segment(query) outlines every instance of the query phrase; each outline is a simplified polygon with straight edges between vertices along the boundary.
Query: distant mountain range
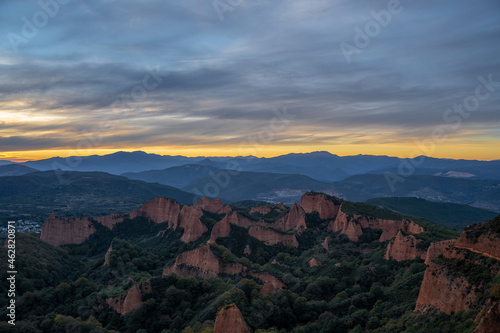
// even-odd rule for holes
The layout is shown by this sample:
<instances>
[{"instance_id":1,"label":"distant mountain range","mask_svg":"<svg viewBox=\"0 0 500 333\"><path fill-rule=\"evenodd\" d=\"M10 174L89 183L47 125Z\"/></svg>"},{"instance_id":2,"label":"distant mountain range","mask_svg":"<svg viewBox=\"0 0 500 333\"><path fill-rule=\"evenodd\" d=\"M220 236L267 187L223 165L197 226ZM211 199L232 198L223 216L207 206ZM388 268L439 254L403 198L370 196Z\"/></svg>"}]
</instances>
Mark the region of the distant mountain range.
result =
<instances>
[{"instance_id":1,"label":"distant mountain range","mask_svg":"<svg viewBox=\"0 0 500 333\"><path fill-rule=\"evenodd\" d=\"M20 164L42 171L58 169L73 171L101 171L113 174L136 173L153 170L162 170L177 166L196 164L215 167L219 169L232 169L237 168L242 171L282 173L287 174L301 174L320 181L329 182L337 181L347 178L352 175L371 173L383 173L387 172L398 173L402 168L405 173L408 166L416 166L411 175L438 175L453 177L460 177L464 176L477 179L500 179L500 160L488 161L443 159L421 156L408 161L395 157L366 155L344 156L338 156L324 151L296 154L290 154L269 158L260 158L252 156L240 157L192 157L149 154L141 151L136 152L119 152L102 156L69 157L65 158L55 157L43 160L25 162Z\"/></svg>"},{"instance_id":2,"label":"distant mountain range","mask_svg":"<svg viewBox=\"0 0 500 333\"><path fill-rule=\"evenodd\" d=\"M209 157L163 156L141 152L120 152L109 155L66 158L53 158L45 160L0 165L0 192L8 194L9 199L3 195L0 205L0 216L16 211L29 214L48 211L51 207L63 213L68 210L78 214L121 212L134 209L136 205L155 196L166 196L175 198L180 202L192 203L194 196L222 197L226 202L254 200L291 204L307 191L321 191L352 201L362 201L382 197L415 197L433 201L465 204L484 209L500 212L500 161L449 160L424 157L415 159L414 163L419 163L419 167L408 172L409 161L394 157L362 155L341 157L325 152L285 155L271 158L243 157ZM65 178L73 179L73 183L61 182L57 179L58 172L37 172L35 171L55 169L69 170L63 173ZM392 189L387 179L387 172L398 178Z\"/></svg>"}]
</instances>

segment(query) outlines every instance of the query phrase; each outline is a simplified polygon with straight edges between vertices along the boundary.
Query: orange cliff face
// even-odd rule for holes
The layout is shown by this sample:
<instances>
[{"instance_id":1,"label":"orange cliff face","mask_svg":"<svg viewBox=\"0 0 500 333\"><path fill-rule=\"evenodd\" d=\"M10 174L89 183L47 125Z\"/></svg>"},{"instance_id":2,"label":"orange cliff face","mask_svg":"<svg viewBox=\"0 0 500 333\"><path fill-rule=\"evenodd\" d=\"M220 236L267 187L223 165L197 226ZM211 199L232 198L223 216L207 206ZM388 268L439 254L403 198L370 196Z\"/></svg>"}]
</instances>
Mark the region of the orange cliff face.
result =
<instances>
[{"instance_id":1,"label":"orange cliff face","mask_svg":"<svg viewBox=\"0 0 500 333\"><path fill-rule=\"evenodd\" d=\"M431 243L428 249L426 254L425 263L426 265L430 265L433 259L434 259L439 255L444 253L446 249L453 245L454 244L456 240L454 239L450 239L452 240L446 240L438 242Z\"/></svg>"},{"instance_id":2,"label":"orange cliff face","mask_svg":"<svg viewBox=\"0 0 500 333\"><path fill-rule=\"evenodd\" d=\"M182 276L190 276L204 278L212 276L217 276L221 274L234 275L238 274L246 270L246 267L238 263L224 263L214 254L212 252L209 245L205 245L198 248L181 254L177 257L173 266L164 268L163 275L167 275L173 273Z\"/></svg>"},{"instance_id":3,"label":"orange cliff face","mask_svg":"<svg viewBox=\"0 0 500 333\"><path fill-rule=\"evenodd\" d=\"M90 236L96 232L96 229L90 219L85 217L81 218L63 218L57 217L53 212L45 221L42 226L40 239L53 245L57 246L69 244L79 244L85 242Z\"/></svg>"},{"instance_id":4,"label":"orange cliff face","mask_svg":"<svg viewBox=\"0 0 500 333\"><path fill-rule=\"evenodd\" d=\"M426 254L426 252L422 251L417 248L417 245L420 241L416 239L413 235L403 236L401 229L394 239L390 241L387 247L386 252L384 258L387 260L393 260L400 261L413 260L419 257L423 258Z\"/></svg>"},{"instance_id":5,"label":"orange cliff face","mask_svg":"<svg viewBox=\"0 0 500 333\"><path fill-rule=\"evenodd\" d=\"M126 292L121 295L114 297L106 299L106 303L117 312L121 314L124 314L137 308L142 305L143 296L147 293L150 293L152 290L149 280L141 284L137 284L132 287Z\"/></svg>"},{"instance_id":6,"label":"orange cliff face","mask_svg":"<svg viewBox=\"0 0 500 333\"><path fill-rule=\"evenodd\" d=\"M184 206L181 211L179 203L173 199L163 198L159 197L147 202L141 207L127 215L125 214L112 214L100 217L88 218L84 217L80 218L60 218L53 214L47 218L42 227L41 239L56 246L68 244L79 244L85 242L96 230L91 220L92 220L112 230L119 223L124 222L126 217L133 219L140 216L151 220L156 223L168 223L168 228L177 229L175 228L182 227L184 231L181 241L188 243L196 240L209 230L201 223L201 219L203 212L201 208L188 206Z\"/></svg>"},{"instance_id":7,"label":"orange cliff face","mask_svg":"<svg viewBox=\"0 0 500 333\"><path fill-rule=\"evenodd\" d=\"M352 241L358 241L360 236L362 235L362 231L361 226L357 223L347 214L340 210L336 217L334 221L330 222L327 228L328 230L336 232L339 231L344 234Z\"/></svg>"},{"instance_id":8,"label":"orange cliff face","mask_svg":"<svg viewBox=\"0 0 500 333\"><path fill-rule=\"evenodd\" d=\"M286 208L283 203L278 204L280 205L266 205L254 207L250 209L249 213L250 215L257 214L266 215L272 212L282 212L286 210Z\"/></svg>"},{"instance_id":9,"label":"orange cliff face","mask_svg":"<svg viewBox=\"0 0 500 333\"><path fill-rule=\"evenodd\" d=\"M462 310L477 309L482 306L481 301L487 296L488 280L471 280L468 271L463 268L470 264L473 268L476 264L488 268L492 277L500 272L500 258L496 257L500 246L500 235L480 225L465 230L456 241L452 240L435 243L430 246L427 252L426 263L428 264L420 290L415 310L423 312L431 308L435 308L448 314ZM491 315L486 321L484 325L499 320L493 310ZM489 310L484 307L484 311ZM497 259L492 261L490 258Z\"/></svg>"},{"instance_id":10,"label":"orange cliff face","mask_svg":"<svg viewBox=\"0 0 500 333\"><path fill-rule=\"evenodd\" d=\"M500 240L497 234L490 231L486 231L482 233L477 237L474 236L478 227L468 228L460 235L455 244L455 247L469 250L473 252L479 253L487 257L491 257L500 260Z\"/></svg>"},{"instance_id":11,"label":"orange cliff face","mask_svg":"<svg viewBox=\"0 0 500 333\"><path fill-rule=\"evenodd\" d=\"M224 206L221 201L220 198L218 198L211 200L206 197L201 198L203 199L198 199L195 205L194 206L213 213L217 213L224 214L228 213L232 211L231 206L228 205Z\"/></svg>"},{"instance_id":12,"label":"orange cliff face","mask_svg":"<svg viewBox=\"0 0 500 333\"><path fill-rule=\"evenodd\" d=\"M180 209L180 204L176 200L160 197L159 197L145 203L143 206L129 214L130 219L133 219L139 216L142 216L151 219L153 222L158 223L168 222L169 228L177 228L179 223Z\"/></svg>"},{"instance_id":13,"label":"orange cliff face","mask_svg":"<svg viewBox=\"0 0 500 333\"><path fill-rule=\"evenodd\" d=\"M222 220L216 223L212 229L211 235L209 241L209 243L215 242L218 238L224 238L229 237L231 229L231 224L230 224L228 216L226 215Z\"/></svg>"},{"instance_id":14,"label":"orange cliff face","mask_svg":"<svg viewBox=\"0 0 500 333\"><path fill-rule=\"evenodd\" d=\"M382 219L368 216L363 216L355 214L353 215L345 213L342 209L342 205L340 205L339 211L335 219L330 222L327 229L335 232L339 231L347 236L352 241L358 241L360 236L362 235L362 228L368 229L375 229L382 230L382 233L379 239L380 243L394 238L400 230L406 233L410 233L417 234L425 232L425 229L412 221L402 221Z\"/></svg>"},{"instance_id":15,"label":"orange cliff face","mask_svg":"<svg viewBox=\"0 0 500 333\"><path fill-rule=\"evenodd\" d=\"M284 231L287 231L293 229L299 234L306 230L307 228L305 220L305 212L303 208L294 202L290 210L286 215L279 219L274 223L274 226Z\"/></svg>"},{"instance_id":16,"label":"orange cliff face","mask_svg":"<svg viewBox=\"0 0 500 333\"><path fill-rule=\"evenodd\" d=\"M263 242L267 245L274 245L278 244L289 245L297 248L299 245L295 235L293 234L288 234L276 231L270 228L265 226L257 225L250 227L248 232L250 236L254 237Z\"/></svg>"},{"instance_id":17,"label":"orange cliff face","mask_svg":"<svg viewBox=\"0 0 500 333\"><path fill-rule=\"evenodd\" d=\"M214 333L249 333L251 332L246 323L239 309L236 305L233 304L228 306L221 309L217 316L214 327Z\"/></svg>"},{"instance_id":18,"label":"orange cliff face","mask_svg":"<svg viewBox=\"0 0 500 333\"><path fill-rule=\"evenodd\" d=\"M332 219L336 217L338 213L340 208L340 204L333 201L329 199L327 195L322 193L318 193L308 192L302 196L300 205L306 213L318 212L320 219Z\"/></svg>"},{"instance_id":19,"label":"orange cliff face","mask_svg":"<svg viewBox=\"0 0 500 333\"><path fill-rule=\"evenodd\" d=\"M180 222L179 227L185 228L182 236L181 241L188 243L195 241L208 231L208 229L201 221L201 217L203 216L203 212L200 208L196 207L187 206L183 206L183 207L180 213Z\"/></svg>"}]
</instances>

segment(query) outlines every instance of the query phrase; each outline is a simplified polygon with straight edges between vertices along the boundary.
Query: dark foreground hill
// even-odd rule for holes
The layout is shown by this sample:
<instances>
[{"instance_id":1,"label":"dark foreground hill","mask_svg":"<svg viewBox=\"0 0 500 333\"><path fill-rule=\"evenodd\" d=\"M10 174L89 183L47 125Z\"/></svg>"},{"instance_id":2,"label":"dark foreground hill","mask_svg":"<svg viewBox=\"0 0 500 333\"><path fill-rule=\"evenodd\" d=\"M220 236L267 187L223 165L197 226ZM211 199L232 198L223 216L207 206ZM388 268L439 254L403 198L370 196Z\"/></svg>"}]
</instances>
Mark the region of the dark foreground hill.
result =
<instances>
[{"instance_id":1,"label":"dark foreground hill","mask_svg":"<svg viewBox=\"0 0 500 333\"><path fill-rule=\"evenodd\" d=\"M17 164L8 164L6 165L0 165L0 177L9 176L17 176L26 174L37 171L36 169L28 167L23 165Z\"/></svg>"},{"instance_id":2,"label":"dark foreground hill","mask_svg":"<svg viewBox=\"0 0 500 333\"><path fill-rule=\"evenodd\" d=\"M378 198L367 200L366 202L401 214L423 218L453 229L460 230L472 224L491 219L497 215L495 212L462 204L429 201L421 198L403 197L390 197L386 198Z\"/></svg>"},{"instance_id":3,"label":"dark foreground hill","mask_svg":"<svg viewBox=\"0 0 500 333\"><path fill-rule=\"evenodd\" d=\"M0 217L5 220L14 218L39 219L45 219L52 211L64 216L91 216L130 211L146 201L159 196L171 197L185 204L193 202L194 195L168 186L143 182L122 177L99 172L73 172L69 171L61 172L48 171L44 172L35 172L20 176L0 177Z\"/></svg>"}]
</instances>

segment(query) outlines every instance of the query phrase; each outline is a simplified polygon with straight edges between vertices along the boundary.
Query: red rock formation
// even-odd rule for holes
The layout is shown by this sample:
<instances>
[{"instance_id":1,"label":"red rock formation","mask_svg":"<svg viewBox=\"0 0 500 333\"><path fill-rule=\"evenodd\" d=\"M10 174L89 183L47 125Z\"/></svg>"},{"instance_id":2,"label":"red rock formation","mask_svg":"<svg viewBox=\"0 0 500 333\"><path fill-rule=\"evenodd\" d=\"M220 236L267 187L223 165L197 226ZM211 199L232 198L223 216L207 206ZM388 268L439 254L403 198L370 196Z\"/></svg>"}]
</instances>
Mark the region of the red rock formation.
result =
<instances>
[{"instance_id":1,"label":"red rock formation","mask_svg":"<svg viewBox=\"0 0 500 333\"><path fill-rule=\"evenodd\" d=\"M109 256L111 252L113 249L112 245L113 245L111 242L110 246L107 251L105 255L105 260L103 265L109 265Z\"/></svg>"},{"instance_id":2,"label":"red rock formation","mask_svg":"<svg viewBox=\"0 0 500 333\"><path fill-rule=\"evenodd\" d=\"M420 241L416 239L413 235L404 236L400 230L395 238L388 243L386 251L384 258L387 260L394 260L399 261L414 260L417 256L424 257L426 252L420 251L417 247L417 245Z\"/></svg>"},{"instance_id":3,"label":"red rock formation","mask_svg":"<svg viewBox=\"0 0 500 333\"><path fill-rule=\"evenodd\" d=\"M320 193L314 193L308 192L303 195L301 199L301 206L306 213L311 213L315 211L319 213L319 217L322 219L332 219L336 217L339 211L340 205L329 199L326 194Z\"/></svg>"},{"instance_id":4,"label":"red rock formation","mask_svg":"<svg viewBox=\"0 0 500 333\"><path fill-rule=\"evenodd\" d=\"M308 262L309 267L313 267L322 266L323 264L324 263L320 261L313 257L314 258L311 258Z\"/></svg>"},{"instance_id":5,"label":"red rock formation","mask_svg":"<svg viewBox=\"0 0 500 333\"><path fill-rule=\"evenodd\" d=\"M203 216L203 212L200 208L196 207L188 206L183 206L181 211L179 221L180 219L179 227L183 227L184 231L180 241L187 243L195 241L208 231L207 227L201 222L201 217Z\"/></svg>"},{"instance_id":6,"label":"red rock formation","mask_svg":"<svg viewBox=\"0 0 500 333\"><path fill-rule=\"evenodd\" d=\"M277 290L276 289L273 283L269 282L266 282L263 286L259 292L259 294L263 295L267 295L272 293Z\"/></svg>"},{"instance_id":7,"label":"red rock formation","mask_svg":"<svg viewBox=\"0 0 500 333\"><path fill-rule=\"evenodd\" d=\"M210 276L217 276L221 274L234 275L238 274L246 270L246 267L238 263L225 263L212 253L209 245L205 245L194 250L182 253L177 257L173 266L164 268L163 275L167 275L173 273L183 276L194 276L202 278L206 278Z\"/></svg>"},{"instance_id":8,"label":"red rock formation","mask_svg":"<svg viewBox=\"0 0 500 333\"><path fill-rule=\"evenodd\" d=\"M342 207L341 205L339 211L335 219L329 223L327 229L333 231L341 231L342 234L346 234L352 241L357 241L362 234L362 228L378 229L383 231L378 241L382 242L389 240L395 237L399 230L409 233L417 234L426 231L422 227L411 221L401 221L382 219L358 215L350 215L342 211Z\"/></svg>"},{"instance_id":9,"label":"red rock formation","mask_svg":"<svg viewBox=\"0 0 500 333\"><path fill-rule=\"evenodd\" d=\"M479 237L475 239L474 234L478 227L474 227L467 229L460 235L455 244L455 247L460 248L467 249L473 252L479 253L485 256L494 258L500 261L500 243L497 235L493 233L489 232L485 232L481 233Z\"/></svg>"},{"instance_id":10,"label":"red rock formation","mask_svg":"<svg viewBox=\"0 0 500 333\"><path fill-rule=\"evenodd\" d=\"M298 235L299 234L306 230L305 213L304 209L298 205L294 202L290 210L286 215L279 219L274 223L274 226L284 231L287 231L292 229L297 231Z\"/></svg>"},{"instance_id":11,"label":"red rock formation","mask_svg":"<svg viewBox=\"0 0 500 333\"><path fill-rule=\"evenodd\" d=\"M135 309L142 305L142 301L144 294L151 292L151 286L149 280L141 284L137 284L132 287L125 293L119 296L106 299L107 304L117 312L123 314Z\"/></svg>"},{"instance_id":12,"label":"red rock formation","mask_svg":"<svg viewBox=\"0 0 500 333\"><path fill-rule=\"evenodd\" d=\"M243 317L240 311L237 306L233 304L226 307L222 308L217 316L214 327L214 333L250 333L250 330L245 322Z\"/></svg>"},{"instance_id":13,"label":"red rock formation","mask_svg":"<svg viewBox=\"0 0 500 333\"><path fill-rule=\"evenodd\" d=\"M259 273L251 272L247 274L249 275L260 280L265 283L270 283L276 288L282 289L285 288L285 284L278 279L274 276L270 274L264 273Z\"/></svg>"},{"instance_id":14,"label":"red rock formation","mask_svg":"<svg viewBox=\"0 0 500 333\"><path fill-rule=\"evenodd\" d=\"M427 250L425 262L426 265L430 265L430 264L434 258L435 258L440 254L444 253L446 249L452 245L453 245L456 240L452 239L453 240L446 240L438 242L431 243L428 249Z\"/></svg>"},{"instance_id":15,"label":"red rock formation","mask_svg":"<svg viewBox=\"0 0 500 333\"><path fill-rule=\"evenodd\" d=\"M364 217L355 215L355 218L358 219L360 224L364 228L378 229L383 231L382 235L380 236L379 241L382 242L389 240L393 238L397 235L398 231L401 230L406 233L410 233L417 234L424 232L425 230L424 228L411 221L401 221L382 219L375 218L369 217Z\"/></svg>"},{"instance_id":16,"label":"red rock formation","mask_svg":"<svg viewBox=\"0 0 500 333\"><path fill-rule=\"evenodd\" d=\"M211 235L209 241L209 243L215 242L219 237L224 238L229 237L231 229L231 228L227 214L222 220L216 223L212 229Z\"/></svg>"},{"instance_id":17,"label":"red rock formation","mask_svg":"<svg viewBox=\"0 0 500 333\"><path fill-rule=\"evenodd\" d=\"M447 313L476 308L485 295L487 286L482 284L471 285L468 272L459 268L464 266L464 262L469 262L490 268L490 274L494 275L498 274L498 264L492 265L490 258L495 258L500 236L491 231L481 225L464 230L454 245L453 240L441 242L428 250L429 260L425 261L429 264L425 272L415 311L424 311L432 307ZM491 317L484 322L485 331L491 321L495 316L495 309L491 313ZM442 248L443 260L434 256L436 252L441 252Z\"/></svg>"},{"instance_id":18,"label":"red rock formation","mask_svg":"<svg viewBox=\"0 0 500 333\"><path fill-rule=\"evenodd\" d=\"M294 234L287 234L279 232L267 227L255 225L249 228L249 235L256 238L261 241L268 245L274 245L278 244L289 245L294 247L298 247L298 242Z\"/></svg>"},{"instance_id":19,"label":"red rock formation","mask_svg":"<svg viewBox=\"0 0 500 333\"><path fill-rule=\"evenodd\" d=\"M40 239L53 245L58 246L68 244L80 244L86 241L90 236L96 232L96 230L90 219L84 217L80 218L62 218L58 217L53 213L47 218L42 226Z\"/></svg>"},{"instance_id":20,"label":"red rock formation","mask_svg":"<svg viewBox=\"0 0 500 333\"><path fill-rule=\"evenodd\" d=\"M199 198L197 201L195 205L194 206L198 207L210 212L216 213L222 210L224 207L220 199L218 198L211 200L204 196L201 200Z\"/></svg>"},{"instance_id":21,"label":"red rock formation","mask_svg":"<svg viewBox=\"0 0 500 333\"><path fill-rule=\"evenodd\" d=\"M352 218L347 214L340 210L337 215L335 220L329 223L327 229L335 232L339 231L344 234L352 241L358 241L360 236L362 235L362 231L361 227L358 223L354 222Z\"/></svg>"},{"instance_id":22,"label":"red rock formation","mask_svg":"<svg viewBox=\"0 0 500 333\"><path fill-rule=\"evenodd\" d=\"M177 228L179 221L180 209L180 205L173 199L159 197L145 203L142 207L130 213L129 216L132 219L141 216L151 219L153 222L158 223L168 222L169 228Z\"/></svg>"},{"instance_id":23,"label":"red rock formation","mask_svg":"<svg viewBox=\"0 0 500 333\"><path fill-rule=\"evenodd\" d=\"M94 217L93 219L100 224L112 230L116 224L120 223L124 221L124 215L122 214L112 214L108 215L99 217Z\"/></svg>"},{"instance_id":24,"label":"red rock formation","mask_svg":"<svg viewBox=\"0 0 500 333\"><path fill-rule=\"evenodd\" d=\"M266 215L273 211L276 212L282 212L286 210L286 208L283 203L278 204L280 205L266 205L254 207L250 209L249 214L251 215L257 213L261 214L262 215Z\"/></svg>"},{"instance_id":25,"label":"red rock formation","mask_svg":"<svg viewBox=\"0 0 500 333\"><path fill-rule=\"evenodd\" d=\"M249 212L250 215L257 213L262 215L266 215L270 213L273 209L273 206L269 205L265 205L263 206L259 206L251 208Z\"/></svg>"},{"instance_id":26,"label":"red rock formation","mask_svg":"<svg viewBox=\"0 0 500 333\"><path fill-rule=\"evenodd\" d=\"M498 333L500 330L500 302L495 302L486 313L479 323L479 324L473 332L474 333Z\"/></svg>"},{"instance_id":27,"label":"red rock formation","mask_svg":"<svg viewBox=\"0 0 500 333\"><path fill-rule=\"evenodd\" d=\"M232 212L234 213L229 214L224 218L228 218L229 223L237 225L241 227L248 228L252 226L253 225L267 225L267 223L262 221L255 221L248 218L242 215L237 212Z\"/></svg>"},{"instance_id":28,"label":"red rock formation","mask_svg":"<svg viewBox=\"0 0 500 333\"><path fill-rule=\"evenodd\" d=\"M322 244L323 250L324 248L327 252L329 249L328 239L326 236L325 239L323 243Z\"/></svg>"},{"instance_id":29,"label":"red rock formation","mask_svg":"<svg viewBox=\"0 0 500 333\"><path fill-rule=\"evenodd\" d=\"M217 213L222 214L228 214L232 212L232 209L230 205L225 205L222 209L217 212Z\"/></svg>"},{"instance_id":30,"label":"red rock formation","mask_svg":"<svg viewBox=\"0 0 500 333\"><path fill-rule=\"evenodd\" d=\"M431 308L435 308L448 314L462 310L467 310L478 301L480 295L475 293L474 288L468 288L469 284L464 278L460 277L452 279L448 276L440 266L431 261L425 272L423 281L420 290L415 309L417 311L424 312Z\"/></svg>"},{"instance_id":31,"label":"red rock formation","mask_svg":"<svg viewBox=\"0 0 500 333\"><path fill-rule=\"evenodd\" d=\"M249 244L247 244L243 252L244 255L250 255L252 252L250 247Z\"/></svg>"}]
</instances>

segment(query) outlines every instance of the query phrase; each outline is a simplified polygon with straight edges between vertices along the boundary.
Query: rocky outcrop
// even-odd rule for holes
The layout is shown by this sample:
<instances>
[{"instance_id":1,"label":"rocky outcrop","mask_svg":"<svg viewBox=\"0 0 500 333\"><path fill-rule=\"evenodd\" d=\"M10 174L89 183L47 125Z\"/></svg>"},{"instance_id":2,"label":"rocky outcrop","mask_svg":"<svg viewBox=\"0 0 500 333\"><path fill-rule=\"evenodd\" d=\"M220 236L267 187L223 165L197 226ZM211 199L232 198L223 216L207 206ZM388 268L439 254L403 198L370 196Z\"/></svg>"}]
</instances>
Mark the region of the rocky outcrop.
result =
<instances>
[{"instance_id":1,"label":"rocky outcrop","mask_svg":"<svg viewBox=\"0 0 500 333\"><path fill-rule=\"evenodd\" d=\"M363 228L379 229L383 231L379 239L380 242L385 242L383 241L389 240L395 237L400 230L406 233L418 234L425 232L424 228L411 221L399 221L395 220L381 219L370 217L355 216Z\"/></svg>"},{"instance_id":2,"label":"rocky outcrop","mask_svg":"<svg viewBox=\"0 0 500 333\"><path fill-rule=\"evenodd\" d=\"M240 226L241 227L248 228L254 225L265 225L268 223L261 221L256 221L244 216L237 212L233 212L233 213L227 215L226 217L229 223Z\"/></svg>"},{"instance_id":3,"label":"rocky outcrop","mask_svg":"<svg viewBox=\"0 0 500 333\"><path fill-rule=\"evenodd\" d=\"M420 241L416 239L413 235L404 236L400 230L395 238L389 242L387 246L386 251L384 258L387 260L393 260L400 261L413 260L419 257L424 257L426 253L418 249L417 245Z\"/></svg>"},{"instance_id":4,"label":"rocky outcrop","mask_svg":"<svg viewBox=\"0 0 500 333\"><path fill-rule=\"evenodd\" d=\"M329 250L329 246L328 239L326 236L325 239L323 243L322 244L322 248L327 251Z\"/></svg>"},{"instance_id":5,"label":"rocky outcrop","mask_svg":"<svg viewBox=\"0 0 500 333\"><path fill-rule=\"evenodd\" d=\"M240 311L236 305L232 304L221 309L216 319L214 327L214 333L250 333L250 330L245 322L243 317Z\"/></svg>"},{"instance_id":6,"label":"rocky outcrop","mask_svg":"<svg viewBox=\"0 0 500 333\"><path fill-rule=\"evenodd\" d=\"M284 216L277 220L274 224L275 227L285 231L291 230L295 230L299 234L306 230L305 213L304 209L298 205L294 202L288 213Z\"/></svg>"},{"instance_id":7,"label":"rocky outcrop","mask_svg":"<svg viewBox=\"0 0 500 333\"><path fill-rule=\"evenodd\" d=\"M140 216L146 217L156 223L168 222L168 228L177 228L179 221L180 210L180 206L178 202L173 199L159 197L145 203L143 206L129 214L130 220Z\"/></svg>"},{"instance_id":8,"label":"rocky outcrop","mask_svg":"<svg viewBox=\"0 0 500 333\"><path fill-rule=\"evenodd\" d=\"M278 204L280 205L266 205L254 207L250 209L249 213L250 215L255 214L266 215L272 212L282 212L286 210L286 208L283 203Z\"/></svg>"},{"instance_id":9,"label":"rocky outcrop","mask_svg":"<svg viewBox=\"0 0 500 333\"><path fill-rule=\"evenodd\" d=\"M132 287L125 293L119 296L106 299L107 304L117 312L123 314L135 309L142 305L143 297L146 293L151 293L151 286L149 280L141 284L137 284Z\"/></svg>"},{"instance_id":10,"label":"rocky outcrop","mask_svg":"<svg viewBox=\"0 0 500 333\"><path fill-rule=\"evenodd\" d=\"M222 274L231 275L236 275L246 270L246 267L238 263L225 263L214 254L212 252L209 245L205 245L194 250L182 253L177 257L173 266L164 268L163 275L167 275L171 273L183 276L190 276L204 278L212 276L217 276Z\"/></svg>"},{"instance_id":11,"label":"rocky outcrop","mask_svg":"<svg viewBox=\"0 0 500 333\"><path fill-rule=\"evenodd\" d=\"M247 244L243 252L244 255L249 255L253 252L252 251L250 247L249 244Z\"/></svg>"},{"instance_id":12,"label":"rocky outcrop","mask_svg":"<svg viewBox=\"0 0 500 333\"><path fill-rule=\"evenodd\" d=\"M196 207L188 206L183 206L183 207L180 213L180 219L179 227L183 227L184 231L180 241L187 243L195 241L203 235L208 229L201 221L201 217L203 216L203 212L200 208Z\"/></svg>"},{"instance_id":13,"label":"rocky outcrop","mask_svg":"<svg viewBox=\"0 0 500 333\"><path fill-rule=\"evenodd\" d=\"M311 258L308 262L309 267L313 267L322 266L323 264L324 263L320 261L313 257L314 258Z\"/></svg>"},{"instance_id":14,"label":"rocky outcrop","mask_svg":"<svg viewBox=\"0 0 500 333\"><path fill-rule=\"evenodd\" d=\"M425 259L425 263L426 265L430 265L430 264L434 258L436 258L439 254L443 254L447 248L454 244L455 240L453 239L451 240L446 240L438 242L431 243L427 250L426 256Z\"/></svg>"},{"instance_id":15,"label":"rocky outcrop","mask_svg":"<svg viewBox=\"0 0 500 333\"><path fill-rule=\"evenodd\" d=\"M418 234L426 231L425 229L412 221L402 221L382 219L369 216L363 216L355 214L351 215L344 212L341 205L338 213L335 219L329 223L327 229L333 231L339 231L353 241L357 241L362 234L362 228L378 229L383 231L378 241L383 242L389 240L395 237L400 230L406 233Z\"/></svg>"},{"instance_id":16,"label":"rocky outcrop","mask_svg":"<svg viewBox=\"0 0 500 333\"><path fill-rule=\"evenodd\" d=\"M339 231L344 234L352 241L358 241L360 236L362 235L362 231L361 226L357 223L347 214L341 211L337 215L335 220L328 225L327 229L335 232Z\"/></svg>"},{"instance_id":17,"label":"rocky outcrop","mask_svg":"<svg viewBox=\"0 0 500 333\"><path fill-rule=\"evenodd\" d=\"M209 241L209 243L215 242L218 238L224 238L229 237L231 229L231 225L229 221L227 214L222 220L216 223L212 229L211 235Z\"/></svg>"},{"instance_id":18,"label":"rocky outcrop","mask_svg":"<svg viewBox=\"0 0 500 333\"><path fill-rule=\"evenodd\" d=\"M456 242L450 240L437 243L430 246L427 254L426 263L428 264L420 290L415 311L425 311L430 308L435 308L448 314L462 310L478 310L488 295L488 283L492 282L483 271L488 268L491 278L500 272L500 261L496 256L496 248L500 242L500 235L487 227L489 222L464 230ZM490 319L494 318L495 309L493 309L489 318L485 320L484 324L486 328ZM481 272L480 278L477 273Z\"/></svg>"},{"instance_id":19,"label":"rocky outcrop","mask_svg":"<svg viewBox=\"0 0 500 333\"><path fill-rule=\"evenodd\" d=\"M99 217L94 217L93 219L100 224L112 230L116 224L120 223L124 221L125 215L121 214L112 214L108 215Z\"/></svg>"},{"instance_id":20,"label":"rocky outcrop","mask_svg":"<svg viewBox=\"0 0 500 333\"><path fill-rule=\"evenodd\" d=\"M462 277L450 278L442 268L441 266L431 261L425 272L423 281L420 290L415 309L417 311L424 312L431 308L435 308L448 314L462 310L467 310L478 301L480 295L475 293L474 288L469 288L469 283Z\"/></svg>"},{"instance_id":21,"label":"rocky outcrop","mask_svg":"<svg viewBox=\"0 0 500 333\"><path fill-rule=\"evenodd\" d=\"M86 241L90 236L96 232L96 229L90 219L85 217L79 218L64 218L58 217L53 213L47 218L42 226L40 239L53 245L57 246L69 244L80 244Z\"/></svg>"},{"instance_id":22,"label":"rocky outcrop","mask_svg":"<svg viewBox=\"0 0 500 333\"><path fill-rule=\"evenodd\" d=\"M494 258L500 261L500 242L497 234L486 231L482 233L479 226L475 227L468 228L460 235L455 244L455 247L460 248L467 249L473 252L479 253L485 256Z\"/></svg>"},{"instance_id":23,"label":"rocky outcrop","mask_svg":"<svg viewBox=\"0 0 500 333\"><path fill-rule=\"evenodd\" d=\"M302 196L300 205L306 213L318 212L320 219L332 219L336 217L338 213L340 208L340 204L330 199L327 195L322 193L318 193L308 192Z\"/></svg>"},{"instance_id":24,"label":"rocky outcrop","mask_svg":"<svg viewBox=\"0 0 500 333\"><path fill-rule=\"evenodd\" d=\"M473 333L498 333L500 329L500 302L495 302L486 313L477 326Z\"/></svg>"},{"instance_id":25,"label":"rocky outcrop","mask_svg":"<svg viewBox=\"0 0 500 333\"><path fill-rule=\"evenodd\" d=\"M263 242L267 245L274 245L278 244L289 245L294 247L298 247L298 242L294 234L288 234L276 231L268 227L264 226L255 225L250 227L248 232L250 236L254 237Z\"/></svg>"},{"instance_id":26,"label":"rocky outcrop","mask_svg":"<svg viewBox=\"0 0 500 333\"><path fill-rule=\"evenodd\" d=\"M220 199L218 198L211 200L204 196L201 200L199 198L197 201L195 205L194 206L213 213L216 213L222 210L224 207Z\"/></svg>"},{"instance_id":27,"label":"rocky outcrop","mask_svg":"<svg viewBox=\"0 0 500 333\"><path fill-rule=\"evenodd\" d=\"M266 282L263 286L259 292L260 295L268 295L276 291L276 288L273 283L270 282Z\"/></svg>"},{"instance_id":28,"label":"rocky outcrop","mask_svg":"<svg viewBox=\"0 0 500 333\"><path fill-rule=\"evenodd\" d=\"M112 250L113 252L113 246L111 245L113 245L111 242L110 246L107 251L105 255L105 260L103 265L109 265L109 257Z\"/></svg>"},{"instance_id":29,"label":"rocky outcrop","mask_svg":"<svg viewBox=\"0 0 500 333\"><path fill-rule=\"evenodd\" d=\"M278 279L274 276L270 274L264 273L260 273L250 272L249 275L253 277L258 279L266 284L268 283L272 284L275 288L276 289L281 289L285 288L285 284Z\"/></svg>"}]
</instances>

